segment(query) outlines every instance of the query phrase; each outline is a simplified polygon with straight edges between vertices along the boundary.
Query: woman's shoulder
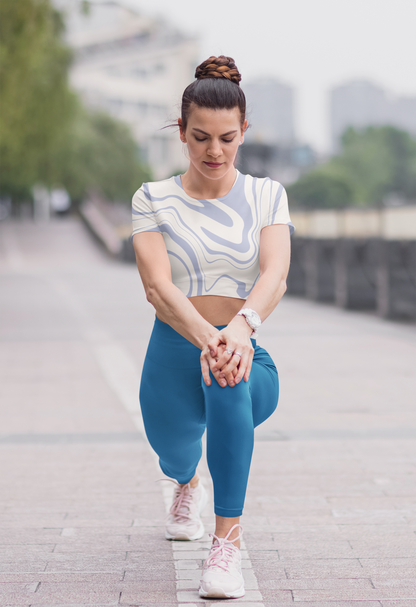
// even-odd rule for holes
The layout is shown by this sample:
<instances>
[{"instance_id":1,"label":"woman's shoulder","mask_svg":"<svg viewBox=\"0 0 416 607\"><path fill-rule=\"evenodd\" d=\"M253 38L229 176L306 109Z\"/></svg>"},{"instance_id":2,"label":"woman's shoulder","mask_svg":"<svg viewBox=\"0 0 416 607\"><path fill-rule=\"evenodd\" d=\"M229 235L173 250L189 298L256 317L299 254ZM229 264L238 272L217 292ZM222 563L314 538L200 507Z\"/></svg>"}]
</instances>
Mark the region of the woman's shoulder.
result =
<instances>
[{"instance_id":1,"label":"woman's shoulder","mask_svg":"<svg viewBox=\"0 0 416 607\"><path fill-rule=\"evenodd\" d=\"M172 176L163 180L148 182L144 182L136 192L135 191L134 197L139 197L144 195L147 198L149 198L169 195L169 194L174 192L176 184L175 176Z\"/></svg>"},{"instance_id":2,"label":"woman's shoulder","mask_svg":"<svg viewBox=\"0 0 416 607\"><path fill-rule=\"evenodd\" d=\"M245 187L249 186L252 191L258 195L277 194L285 191L284 186L278 181L267 176L265 177L259 177L248 174L239 173L244 180Z\"/></svg>"}]
</instances>

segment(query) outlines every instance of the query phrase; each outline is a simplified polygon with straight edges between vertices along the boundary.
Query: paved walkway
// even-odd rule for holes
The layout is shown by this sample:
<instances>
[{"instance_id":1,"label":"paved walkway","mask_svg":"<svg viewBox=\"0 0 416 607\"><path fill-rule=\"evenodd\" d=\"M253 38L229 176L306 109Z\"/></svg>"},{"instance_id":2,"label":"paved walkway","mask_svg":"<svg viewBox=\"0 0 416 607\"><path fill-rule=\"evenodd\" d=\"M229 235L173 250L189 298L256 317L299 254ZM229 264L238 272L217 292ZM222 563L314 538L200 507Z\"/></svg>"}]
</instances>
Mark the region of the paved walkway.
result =
<instances>
[{"instance_id":1,"label":"paved walkway","mask_svg":"<svg viewBox=\"0 0 416 607\"><path fill-rule=\"evenodd\" d=\"M200 600L196 592L198 572L208 546L208 536L196 544L170 543L163 539L163 522L169 483L155 483L161 475L143 435L137 403L138 378L154 314L145 300L135 267L109 260L78 221L67 219L46 225L0 223L0 605L5 606L103 607L107 605L176 607L218 603ZM416 607L416 379L415 375L416 327L385 322L371 315L351 313L286 297L263 328L261 342L275 358L281 377L281 399L277 413L258 430L244 520L247 597L232 603L252 607L349 607ZM212 531L211 508L205 509L207 531ZM200 469L209 486L209 476L204 462Z\"/></svg>"}]
</instances>

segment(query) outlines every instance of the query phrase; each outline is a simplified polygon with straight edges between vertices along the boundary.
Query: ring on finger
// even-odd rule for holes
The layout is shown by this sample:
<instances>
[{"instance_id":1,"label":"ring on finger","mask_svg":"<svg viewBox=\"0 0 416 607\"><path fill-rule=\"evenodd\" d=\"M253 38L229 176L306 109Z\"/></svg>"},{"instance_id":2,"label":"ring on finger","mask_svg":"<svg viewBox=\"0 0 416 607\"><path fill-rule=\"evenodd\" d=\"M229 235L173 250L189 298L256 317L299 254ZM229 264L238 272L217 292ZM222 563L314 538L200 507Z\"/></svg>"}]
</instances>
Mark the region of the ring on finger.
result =
<instances>
[{"instance_id":1,"label":"ring on finger","mask_svg":"<svg viewBox=\"0 0 416 607\"><path fill-rule=\"evenodd\" d=\"M242 354L236 351L234 351L234 355L236 355L240 357L241 359L242 355Z\"/></svg>"},{"instance_id":2,"label":"ring on finger","mask_svg":"<svg viewBox=\"0 0 416 607\"><path fill-rule=\"evenodd\" d=\"M231 355L235 354L234 353L234 351L230 349L227 348L225 351Z\"/></svg>"}]
</instances>

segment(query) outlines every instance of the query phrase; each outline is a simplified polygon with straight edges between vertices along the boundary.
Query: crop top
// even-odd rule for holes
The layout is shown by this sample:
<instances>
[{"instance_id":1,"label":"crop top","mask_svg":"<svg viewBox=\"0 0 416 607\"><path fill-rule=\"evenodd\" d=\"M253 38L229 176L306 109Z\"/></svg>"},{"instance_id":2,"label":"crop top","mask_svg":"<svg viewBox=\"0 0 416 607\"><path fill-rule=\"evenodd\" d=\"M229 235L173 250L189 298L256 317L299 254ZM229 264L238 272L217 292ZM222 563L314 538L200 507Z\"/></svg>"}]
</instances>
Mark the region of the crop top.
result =
<instances>
[{"instance_id":1,"label":"crop top","mask_svg":"<svg viewBox=\"0 0 416 607\"><path fill-rule=\"evenodd\" d=\"M134 194L132 204L133 234L152 230L163 234L171 266L172 281L187 297L203 295L215 295L246 299L253 288L259 276L259 255L260 233L263 227L275 224L287 224L292 234L294 227L290 220L286 191L281 184L268 178L257 178L237 172L235 183L227 195L216 199L196 199L186 195L179 175L162 181L146 183Z\"/></svg>"}]
</instances>

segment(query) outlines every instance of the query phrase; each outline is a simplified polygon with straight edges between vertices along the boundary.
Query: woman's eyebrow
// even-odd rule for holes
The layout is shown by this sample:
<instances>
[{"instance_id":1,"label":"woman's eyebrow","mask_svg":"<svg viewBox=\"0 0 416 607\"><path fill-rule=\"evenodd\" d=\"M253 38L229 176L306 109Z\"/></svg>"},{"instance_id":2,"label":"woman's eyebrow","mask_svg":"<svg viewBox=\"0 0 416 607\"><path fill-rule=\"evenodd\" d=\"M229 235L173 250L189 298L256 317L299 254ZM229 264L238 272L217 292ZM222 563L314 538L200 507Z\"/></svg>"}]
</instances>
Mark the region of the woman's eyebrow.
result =
<instances>
[{"instance_id":1,"label":"woman's eyebrow","mask_svg":"<svg viewBox=\"0 0 416 607\"><path fill-rule=\"evenodd\" d=\"M221 137L229 136L229 135L237 133L237 130L232 130L234 131L230 131L221 135ZM197 131L205 135L210 136L209 133L207 133L202 130L195 127L191 130Z\"/></svg>"}]
</instances>

